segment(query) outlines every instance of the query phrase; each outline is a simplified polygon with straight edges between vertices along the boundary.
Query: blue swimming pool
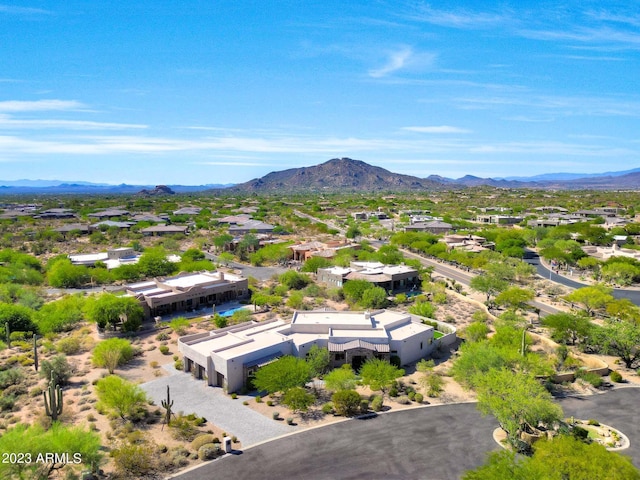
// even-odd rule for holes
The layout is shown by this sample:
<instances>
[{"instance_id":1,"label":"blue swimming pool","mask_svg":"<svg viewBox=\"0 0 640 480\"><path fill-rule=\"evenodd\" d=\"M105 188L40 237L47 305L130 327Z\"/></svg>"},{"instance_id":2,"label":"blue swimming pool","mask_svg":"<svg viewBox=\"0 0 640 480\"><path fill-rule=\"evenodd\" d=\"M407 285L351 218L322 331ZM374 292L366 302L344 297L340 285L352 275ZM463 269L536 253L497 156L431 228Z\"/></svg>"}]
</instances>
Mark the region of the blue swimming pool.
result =
<instances>
[{"instance_id":1,"label":"blue swimming pool","mask_svg":"<svg viewBox=\"0 0 640 480\"><path fill-rule=\"evenodd\" d=\"M218 313L220 316L225 317L229 317L233 315L236 311L241 310L246 308L244 307L237 307L221 312L215 312Z\"/></svg>"}]
</instances>

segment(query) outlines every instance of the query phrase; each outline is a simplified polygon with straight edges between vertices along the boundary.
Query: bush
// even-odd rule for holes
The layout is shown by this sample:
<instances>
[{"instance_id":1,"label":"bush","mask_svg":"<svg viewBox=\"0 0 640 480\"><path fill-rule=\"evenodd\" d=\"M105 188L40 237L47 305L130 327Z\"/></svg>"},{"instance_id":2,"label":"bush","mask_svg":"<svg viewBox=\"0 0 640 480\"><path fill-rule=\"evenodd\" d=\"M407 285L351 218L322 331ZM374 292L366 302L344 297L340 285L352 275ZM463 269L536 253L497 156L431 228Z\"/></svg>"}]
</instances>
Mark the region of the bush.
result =
<instances>
[{"instance_id":1,"label":"bush","mask_svg":"<svg viewBox=\"0 0 640 480\"><path fill-rule=\"evenodd\" d=\"M40 375L47 380L52 380L56 384L61 386L67 383L68 379L72 376L73 370L71 366L64 355L59 355L51 359L51 361L45 360L41 362Z\"/></svg>"},{"instance_id":2,"label":"bush","mask_svg":"<svg viewBox=\"0 0 640 480\"><path fill-rule=\"evenodd\" d=\"M410 403L409 397L407 395L404 395L400 396L395 400L399 403L405 405Z\"/></svg>"},{"instance_id":3,"label":"bush","mask_svg":"<svg viewBox=\"0 0 640 480\"><path fill-rule=\"evenodd\" d=\"M623 381L623 377L622 376L619 372L615 371L613 371L610 373L610 377L611 381L616 382L614 383L619 383Z\"/></svg>"},{"instance_id":4,"label":"bush","mask_svg":"<svg viewBox=\"0 0 640 480\"><path fill-rule=\"evenodd\" d=\"M272 418L275 420L279 420L279 412L275 411L272 414Z\"/></svg>"},{"instance_id":5,"label":"bush","mask_svg":"<svg viewBox=\"0 0 640 480\"><path fill-rule=\"evenodd\" d=\"M203 461L207 460L211 460L221 455L222 451L220 444L214 443L209 443L201 446L198 450L198 458Z\"/></svg>"},{"instance_id":6,"label":"bush","mask_svg":"<svg viewBox=\"0 0 640 480\"><path fill-rule=\"evenodd\" d=\"M212 434L199 434L191 443L191 448L197 452L200 448L200 447L206 444L219 443L219 439Z\"/></svg>"},{"instance_id":7,"label":"bush","mask_svg":"<svg viewBox=\"0 0 640 480\"><path fill-rule=\"evenodd\" d=\"M322 412L326 415L331 414L335 413L334 412L333 404L329 402L322 405Z\"/></svg>"},{"instance_id":8,"label":"bush","mask_svg":"<svg viewBox=\"0 0 640 480\"><path fill-rule=\"evenodd\" d=\"M267 400L266 404L270 407L273 406L273 401L271 400Z\"/></svg>"},{"instance_id":9,"label":"bush","mask_svg":"<svg viewBox=\"0 0 640 480\"><path fill-rule=\"evenodd\" d=\"M399 395L397 387L393 386L389 391L389 396L392 397L396 397Z\"/></svg>"},{"instance_id":10,"label":"bush","mask_svg":"<svg viewBox=\"0 0 640 480\"><path fill-rule=\"evenodd\" d=\"M157 335L156 336L156 340L161 341L166 341L170 339L170 334L169 336L166 332L162 332Z\"/></svg>"},{"instance_id":11,"label":"bush","mask_svg":"<svg viewBox=\"0 0 640 480\"><path fill-rule=\"evenodd\" d=\"M578 369L576 372L576 378L584 381L590 384L595 388L599 388L603 383L602 377L592 372L589 372L584 369Z\"/></svg>"},{"instance_id":12,"label":"bush","mask_svg":"<svg viewBox=\"0 0 640 480\"><path fill-rule=\"evenodd\" d=\"M412 401L415 399L416 392L412 390L408 392L408 398L411 402Z\"/></svg>"},{"instance_id":13,"label":"bush","mask_svg":"<svg viewBox=\"0 0 640 480\"><path fill-rule=\"evenodd\" d=\"M182 371L184 368L183 359L182 361L181 359L174 362L174 368L179 371Z\"/></svg>"},{"instance_id":14,"label":"bush","mask_svg":"<svg viewBox=\"0 0 640 480\"><path fill-rule=\"evenodd\" d=\"M383 406L383 397L379 395L374 395L371 399L371 407L373 411L378 412L382 410Z\"/></svg>"},{"instance_id":15,"label":"bush","mask_svg":"<svg viewBox=\"0 0 640 480\"><path fill-rule=\"evenodd\" d=\"M24 375L22 371L18 368L12 368L2 372L0 372L0 389L3 390L10 386L18 384L24 379Z\"/></svg>"},{"instance_id":16,"label":"bush","mask_svg":"<svg viewBox=\"0 0 640 480\"><path fill-rule=\"evenodd\" d=\"M237 394L235 393L231 393L231 395L230 395L232 399L235 399L233 400L237 399Z\"/></svg>"},{"instance_id":17,"label":"bush","mask_svg":"<svg viewBox=\"0 0 640 480\"><path fill-rule=\"evenodd\" d=\"M159 348L160 352L164 355L168 355L170 354L169 347L166 345L161 345Z\"/></svg>"},{"instance_id":18,"label":"bush","mask_svg":"<svg viewBox=\"0 0 640 480\"><path fill-rule=\"evenodd\" d=\"M59 340L56 346L58 351L66 355L73 355L81 352L82 348L82 343L78 337L68 337Z\"/></svg>"},{"instance_id":19,"label":"bush","mask_svg":"<svg viewBox=\"0 0 640 480\"><path fill-rule=\"evenodd\" d=\"M360 405L361 398L359 393L354 390L342 390L335 392L332 396L332 401L337 414L340 415L349 416L356 413Z\"/></svg>"},{"instance_id":20,"label":"bush","mask_svg":"<svg viewBox=\"0 0 640 480\"><path fill-rule=\"evenodd\" d=\"M0 397L0 411L11 411L15 405L16 399L15 395L3 395L1 396Z\"/></svg>"},{"instance_id":21,"label":"bush","mask_svg":"<svg viewBox=\"0 0 640 480\"><path fill-rule=\"evenodd\" d=\"M416 393L414 399L416 403L422 403L423 401L423 395L420 393Z\"/></svg>"},{"instance_id":22,"label":"bush","mask_svg":"<svg viewBox=\"0 0 640 480\"><path fill-rule=\"evenodd\" d=\"M255 402L258 403L262 403L262 397L259 395L255 397Z\"/></svg>"},{"instance_id":23,"label":"bush","mask_svg":"<svg viewBox=\"0 0 640 480\"><path fill-rule=\"evenodd\" d=\"M360 406L360 410L363 414L364 413L368 412L369 408L369 401L366 399L361 399Z\"/></svg>"},{"instance_id":24,"label":"bush","mask_svg":"<svg viewBox=\"0 0 640 480\"><path fill-rule=\"evenodd\" d=\"M588 425L595 426L600 426L600 422L594 419L589 419L587 423Z\"/></svg>"}]
</instances>

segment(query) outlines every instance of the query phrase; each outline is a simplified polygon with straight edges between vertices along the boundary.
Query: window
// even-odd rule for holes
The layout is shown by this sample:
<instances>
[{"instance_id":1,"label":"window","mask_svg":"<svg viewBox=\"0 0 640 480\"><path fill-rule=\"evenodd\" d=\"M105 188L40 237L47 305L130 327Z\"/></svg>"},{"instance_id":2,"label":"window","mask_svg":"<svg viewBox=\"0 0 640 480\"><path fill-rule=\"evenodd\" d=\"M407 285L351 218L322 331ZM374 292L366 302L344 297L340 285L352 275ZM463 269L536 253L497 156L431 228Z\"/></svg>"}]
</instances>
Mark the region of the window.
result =
<instances>
[{"instance_id":1,"label":"window","mask_svg":"<svg viewBox=\"0 0 640 480\"><path fill-rule=\"evenodd\" d=\"M423 342L420 342L420 348L422 351L423 347Z\"/></svg>"}]
</instances>

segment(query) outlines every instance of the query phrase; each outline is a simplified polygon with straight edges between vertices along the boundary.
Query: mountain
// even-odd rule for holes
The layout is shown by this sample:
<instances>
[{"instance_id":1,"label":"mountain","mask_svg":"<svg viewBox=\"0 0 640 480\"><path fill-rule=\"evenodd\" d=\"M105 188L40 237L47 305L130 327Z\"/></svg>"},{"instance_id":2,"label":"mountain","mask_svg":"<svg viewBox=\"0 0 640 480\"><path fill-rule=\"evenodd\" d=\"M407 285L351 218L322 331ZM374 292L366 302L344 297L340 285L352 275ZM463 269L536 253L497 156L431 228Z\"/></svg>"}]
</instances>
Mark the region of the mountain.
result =
<instances>
[{"instance_id":1,"label":"mountain","mask_svg":"<svg viewBox=\"0 0 640 480\"><path fill-rule=\"evenodd\" d=\"M362 161L345 158L336 158L315 166L289 169L270 173L263 177L232 187L231 190L241 192L279 192L302 191L388 191L431 190L444 188L444 183L428 179L423 179L413 176L394 173L380 167L370 165Z\"/></svg>"},{"instance_id":2,"label":"mountain","mask_svg":"<svg viewBox=\"0 0 640 480\"><path fill-rule=\"evenodd\" d=\"M122 184L118 185L102 184L87 182L74 182L31 180L5 181L0 180L0 195L46 194L135 194L143 191L152 192L156 190L156 185L134 185ZM172 185L165 186L167 189L175 193L186 193L206 191L213 189L219 189L226 188L234 184L208 184L196 186Z\"/></svg>"},{"instance_id":3,"label":"mountain","mask_svg":"<svg viewBox=\"0 0 640 480\"><path fill-rule=\"evenodd\" d=\"M576 173L569 173L565 172L561 173L550 173L527 177L505 177L504 180L513 180L527 182L550 181L550 182L559 181L569 181L579 179L583 179L599 177L617 177L632 173L640 172L640 168L635 168L635 169L613 172L598 173L594 174Z\"/></svg>"}]
</instances>

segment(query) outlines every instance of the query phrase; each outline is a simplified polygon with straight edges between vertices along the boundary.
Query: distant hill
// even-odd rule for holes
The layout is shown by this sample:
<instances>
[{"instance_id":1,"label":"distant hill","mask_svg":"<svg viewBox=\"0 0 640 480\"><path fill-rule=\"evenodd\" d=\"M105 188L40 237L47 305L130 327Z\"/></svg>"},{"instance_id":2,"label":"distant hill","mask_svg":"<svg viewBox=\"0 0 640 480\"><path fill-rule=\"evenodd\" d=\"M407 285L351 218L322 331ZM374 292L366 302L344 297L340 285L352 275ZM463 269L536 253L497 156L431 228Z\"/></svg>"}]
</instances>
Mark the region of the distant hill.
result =
<instances>
[{"instance_id":1,"label":"distant hill","mask_svg":"<svg viewBox=\"0 0 640 480\"><path fill-rule=\"evenodd\" d=\"M272 172L262 177L234 186L231 190L242 192L278 192L301 191L398 191L443 189L445 183L423 178L394 173L380 167L370 165L362 161L345 158L336 158L315 166L289 169L281 171Z\"/></svg>"},{"instance_id":2,"label":"distant hill","mask_svg":"<svg viewBox=\"0 0 640 480\"><path fill-rule=\"evenodd\" d=\"M134 185L122 184L118 185L100 184L88 182L66 182L53 180L49 181L41 180L30 180L4 181L0 180L0 195L47 194L136 194L142 191L151 192L156 191L156 185ZM166 186L167 189L175 193L185 193L205 191L218 188L226 188L233 184L208 184L196 186L171 185Z\"/></svg>"}]
</instances>

